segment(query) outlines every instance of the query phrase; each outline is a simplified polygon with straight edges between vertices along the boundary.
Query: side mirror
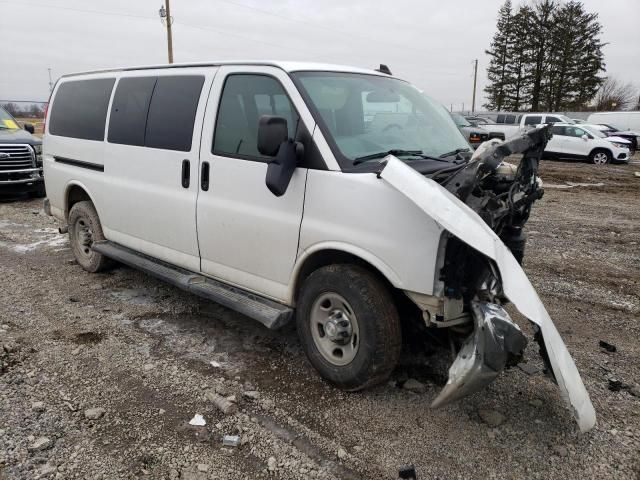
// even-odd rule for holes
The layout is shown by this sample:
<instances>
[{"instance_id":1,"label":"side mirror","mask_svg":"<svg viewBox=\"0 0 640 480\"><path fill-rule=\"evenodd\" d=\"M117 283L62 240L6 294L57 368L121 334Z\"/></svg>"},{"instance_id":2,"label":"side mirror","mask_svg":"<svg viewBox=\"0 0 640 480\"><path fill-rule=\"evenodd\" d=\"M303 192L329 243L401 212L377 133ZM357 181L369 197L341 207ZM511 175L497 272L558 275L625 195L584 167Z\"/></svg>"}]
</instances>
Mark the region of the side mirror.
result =
<instances>
[{"instance_id":1,"label":"side mirror","mask_svg":"<svg viewBox=\"0 0 640 480\"><path fill-rule=\"evenodd\" d=\"M25 130L31 134L33 134L35 133L35 129L32 123L24 123L23 128L24 126L24 130Z\"/></svg>"},{"instance_id":2,"label":"side mirror","mask_svg":"<svg viewBox=\"0 0 640 480\"><path fill-rule=\"evenodd\" d=\"M585 141L588 141L589 138L588 135L585 134L580 137Z\"/></svg>"},{"instance_id":3,"label":"side mirror","mask_svg":"<svg viewBox=\"0 0 640 480\"><path fill-rule=\"evenodd\" d=\"M264 155L274 157L268 164L265 182L266 186L272 193L278 197L284 195L287 189L297 165L298 160L301 156L303 152L301 144L288 138L287 124L286 119L282 117L264 115L259 118L258 137L257 143L259 152Z\"/></svg>"},{"instance_id":4,"label":"side mirror","mask_svg":"<svg viewBox=\"0 0 640 480\"><path fill-rule=\"evenodd\" d=\"M259 119L257 146L259 152L263 155L274 157L277 155L280 145L288 139L287 120L283 117L267 115L262 115Z\"/></svg>"}]
</instances>

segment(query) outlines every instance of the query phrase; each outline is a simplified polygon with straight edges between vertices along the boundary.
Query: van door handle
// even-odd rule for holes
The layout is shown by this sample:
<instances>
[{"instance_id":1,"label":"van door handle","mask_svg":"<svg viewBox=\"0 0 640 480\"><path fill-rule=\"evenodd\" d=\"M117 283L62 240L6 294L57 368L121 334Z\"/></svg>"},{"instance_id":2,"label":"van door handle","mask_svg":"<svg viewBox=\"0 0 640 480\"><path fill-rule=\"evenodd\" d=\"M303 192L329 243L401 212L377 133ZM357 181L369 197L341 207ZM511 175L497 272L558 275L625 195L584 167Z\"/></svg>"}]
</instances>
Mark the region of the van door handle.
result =
<instances>
[{"instance_id":1,"label":"van door handle","mask_svg":"<svg viewBox=\"0 0 640 480\"><path fill-rule=\"evenodd\" d=\"M185 188L189 188L190 182L190 161L186 159L182 161L182 186Z\"/></svg>"},{"instance_id":2,"label":"van door handle","mask_svg":"<svg viewBox=\"0 0 640 480\"><path fill-rule=\"evenodd\" d=\"M208 191L209 187L209 177L210 167L209 162L204 162L202 163L201 170L201 189L204 191Z\"/></svg>"}]
</instances>

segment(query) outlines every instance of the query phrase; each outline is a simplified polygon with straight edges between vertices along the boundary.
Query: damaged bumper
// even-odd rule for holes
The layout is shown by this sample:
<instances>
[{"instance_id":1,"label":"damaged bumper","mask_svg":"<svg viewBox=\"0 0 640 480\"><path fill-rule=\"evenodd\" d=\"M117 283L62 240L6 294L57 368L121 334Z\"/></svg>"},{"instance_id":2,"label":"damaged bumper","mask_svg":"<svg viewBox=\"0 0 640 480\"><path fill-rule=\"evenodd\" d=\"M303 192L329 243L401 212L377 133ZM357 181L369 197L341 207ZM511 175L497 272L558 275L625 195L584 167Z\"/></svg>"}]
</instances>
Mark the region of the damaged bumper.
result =
<instances>
[{"instance_id":1,"label":"damaged bumper","mask_svg":"<svg viewBox=\"0 0 640 480\"><path fill-rule=\"evenodd\" d=\"M535 324L541 336L541 345L546 352L561 394L574 414L581 431L589 431L596 423L595 411L574 362L547 311L521 267L511 252L480 216L459 199L436 182L423 176L393 156L389 156L380 176L385 181L412 201L443 228L463 242L493 261L497 267L501 282L503 293L525 317ZM449 382L433 404L438 406L477 390L493 380L507 363L510 355L521 353L524 347L522 334L504 311L493 304L472 304L475 329L451 367Z\"/></svg>"},{"instance_id":2,"label":"damaged bumper","mask_svg":"<svg viewBox=\"0 0 640 480\"><path fill-rule=\"evenodd\" d=\"M433 402L431 406L435 408L473 393L483 388L493 381L507 366L515 365L522 356L527 343L526 337L501 306L495 304L479 302L472 302L472 312L474 320L474 331L464 343L449 370L449 377L448 382Z\"/></svg>"}]
</instances>

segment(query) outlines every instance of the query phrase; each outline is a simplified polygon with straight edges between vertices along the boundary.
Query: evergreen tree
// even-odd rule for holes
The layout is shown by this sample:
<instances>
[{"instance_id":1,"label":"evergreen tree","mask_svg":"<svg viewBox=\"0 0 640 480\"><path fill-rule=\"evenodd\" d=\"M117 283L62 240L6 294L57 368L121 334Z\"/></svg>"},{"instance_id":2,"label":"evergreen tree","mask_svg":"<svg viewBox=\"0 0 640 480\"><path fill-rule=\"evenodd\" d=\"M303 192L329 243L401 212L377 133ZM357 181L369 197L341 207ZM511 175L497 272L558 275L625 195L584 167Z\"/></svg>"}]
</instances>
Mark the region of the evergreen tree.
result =
<instances>
[{"instance_id":1,"label":"evergreen tree","mask_svg":"<svg viewBox=\"0 0 640 480\"><path fill-rule=\"evenodd\" d=\"M532 28L531 19L533 15L533 11L530 7L525 5L520 7L513 16L510 42L511 48L506 68L508 82L504 85L505 95L505 109L511 111L523 111L529 108L531 97L530 79L529 72L531 60L531 51L530 44L527 40L531 34Z\"/></svg>"},{"instance_id":2,"label":"evergreen tree","mask_svg":"<svg viewBox=\"0 0 640 480\"><path fill-rule=\"evenodd\" d=\"M490 109L547 111L582 109L593 99L603 81L600 73L606 71L602 49L604 45L600 38L602 27L597 18L597 14L586 12L581 0L537 0L530 4L522 4L513 14L511 2L507 0L500 10L497 27L491 46L487 53L492 57L487 72L490 84L485 88L488 100L486 107Z\"/></svg>"},{"instance_id":3,"label":"evergreen tree","mask_svg":"<svg viewBox=\"0 0 640 480\"><path fill-rule=\"evenodd\" d=\"M487 103L483 106L491 110L501 110L505 104L505 85L511 81L507 76L507 66L510 58L511 42L513 40L512 29L512 5L511 0L505 0L505 2L498 12L497 30L493 38L490 49L485 51L491 58L487 71L487 76L490 82L490 84L484 88L487 95Z\"/></svg>"}]
</instances>

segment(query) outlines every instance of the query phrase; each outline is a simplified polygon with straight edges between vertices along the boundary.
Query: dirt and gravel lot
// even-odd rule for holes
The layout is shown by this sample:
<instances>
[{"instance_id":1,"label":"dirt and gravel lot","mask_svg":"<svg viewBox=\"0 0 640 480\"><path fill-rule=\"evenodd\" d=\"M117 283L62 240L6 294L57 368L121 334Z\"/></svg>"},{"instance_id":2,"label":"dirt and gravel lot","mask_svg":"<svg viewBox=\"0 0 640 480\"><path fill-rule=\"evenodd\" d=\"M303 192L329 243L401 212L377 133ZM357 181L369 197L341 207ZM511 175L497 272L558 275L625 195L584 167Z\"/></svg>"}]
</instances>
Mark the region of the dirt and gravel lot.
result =
<instances>
[{"instance_id":1,"label":"dirt and gravel lot","mask_svg":"<svg viewBox=\"0 0 640 480\"><path fill-rule=\"evenodd\" d=\"M420 478L640 478L640 288L640 179L633 175L640 165L596 167L584 164L544 162L541 175L549 187L531 218L525 267L571 351L596 408L599 423L593 431L580 435L555 386L542 374L534 343L528 347L528 364L508 371L486 390L440 411L428 409L443 380L421 356L406 354L389 384L356 394L343 393L322 382L305 360L292 327L274 333L238 314L188 294L123 266L104 274L87 274L73 261L66 236L58 235L56 221L44 215L39 200L4 200L0 207L0 479L69 478L95 479L126 478L211 479L395 479L400 465L414 462ZM235 398L240 410L225 416L210 400L213 392ZM238 447L223 447L222 435L241 435ZM423 383L416 393L402 387L409 377ZM197 412L207 421L205 426L188 425ZM600 339L617 347L613 353L599 346ZM567 182L605 184L567 188Z\"/></svg>"}]
</instances>

